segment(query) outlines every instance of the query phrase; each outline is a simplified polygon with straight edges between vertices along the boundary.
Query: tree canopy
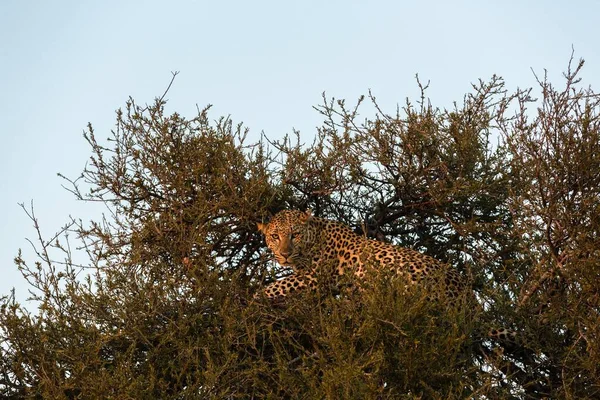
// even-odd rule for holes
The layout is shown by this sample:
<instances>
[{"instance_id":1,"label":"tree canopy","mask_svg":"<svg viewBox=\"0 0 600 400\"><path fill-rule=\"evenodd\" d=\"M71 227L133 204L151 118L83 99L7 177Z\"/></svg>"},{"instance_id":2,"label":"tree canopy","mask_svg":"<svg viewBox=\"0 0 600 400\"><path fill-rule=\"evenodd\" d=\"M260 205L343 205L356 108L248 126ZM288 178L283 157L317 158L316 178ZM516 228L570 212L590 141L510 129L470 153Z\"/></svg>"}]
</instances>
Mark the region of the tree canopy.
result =
<instances>
[{"instance_id":1,"label":"tree canopy","mask_svg":"<svg viewBox=\"0 0 600 400\"><path fill-rule=\"evenodd\" d=\"M228 118L210 119L208 106L191 118L165 111L165 95L144 106L130 98L116 116L116 123L107 140L100 140L90 123L84 135L91 148L90 162L78 179L65 178L68 190L81 201L102 203L106 208L102 219L90 222L74 219L52 238L38 238L36 260L14 259L30 287L38 309L30 311L9 293L0 298L0 395L6 398L171 398L245 399L250 398L365 398L591 399L600 397L600 96L579 81L583 63L571 61L559 86L540 76L537 87L509 93L501 76L478 81L451 110L434 106L420 81L421 96L388 113L370 93L353 104L325 96L315 110L324 118L313 139L296 132L280 140L249 140L248 129ZM277 306L253 297L266 284L290 272L272 262L256 225L281 209L310 209L315 215L342 221L361 234L415 249L452 265L468 280L479 306L468 309L430 302L422 289L407 291L388 277L375 277L365 292L303 292ZM517 343L502 343L485 336L489 327L505 327L517 333ZM78 248L88 260L82 266L73 255Z\"/></svg>"}]
</instances>

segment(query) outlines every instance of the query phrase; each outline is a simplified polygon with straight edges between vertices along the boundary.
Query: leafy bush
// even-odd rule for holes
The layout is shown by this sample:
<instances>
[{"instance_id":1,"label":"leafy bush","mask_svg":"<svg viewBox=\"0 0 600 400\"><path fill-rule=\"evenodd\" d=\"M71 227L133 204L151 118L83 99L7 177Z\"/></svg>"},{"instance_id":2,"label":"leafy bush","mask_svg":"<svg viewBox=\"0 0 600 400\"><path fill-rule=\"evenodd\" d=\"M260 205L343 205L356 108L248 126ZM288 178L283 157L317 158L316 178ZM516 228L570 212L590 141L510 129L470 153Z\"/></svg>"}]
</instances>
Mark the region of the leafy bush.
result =
<instances>
[{"instance_id":1,"label":"leafy bush","mask_svg":"<svg viewBox=\"0 0 600 400\"><path fill-rule=\"evenodd\" d=\"M166 113L164 96L145 108L131 99L117 114L116 126L107 142L99 142L90 124L85 135L93 153L89 165L79 179L66 179L78 200L105 204L105 218L87 224L75 219L51 240L39 239L37 260L33 264L18 256L15 262L31 286L40 308L33 314L7 294L0 302L0 393L6 398L441 398L599 398L600 387L600 96L579 83L582 61L565 72L565 87L559 90L545 78L539 79L539 99L533 99L533 89L507 93L502 78L479 81L452 111L433 107L421 85L422 97L391 114L380 109L374 97L362 98L353 106L327 97L318 109L324 121L312 143L306 145L298 135L275 141L248 142L247 129L224 117L211 124L206 107L192 119ZM453 265L471 282L479 306L454 307L444 302L429 302L423 288L405 289L399 281L378 275L364 291L302 293L276 306L252 297L262 286L288 272L272 263L255 224L286 208L311 208L316 215L343 221L364 235L414 248ZM508 327L518 334L518 343L501 343L485 336L490 327ZM75 246L85 250L89 263L78 265L71 251ZM374 117L363 119L358 113L368 101L375 109ZM77 236L77 245L70 244L68 232Z\"/></svg>"}]
</instances>

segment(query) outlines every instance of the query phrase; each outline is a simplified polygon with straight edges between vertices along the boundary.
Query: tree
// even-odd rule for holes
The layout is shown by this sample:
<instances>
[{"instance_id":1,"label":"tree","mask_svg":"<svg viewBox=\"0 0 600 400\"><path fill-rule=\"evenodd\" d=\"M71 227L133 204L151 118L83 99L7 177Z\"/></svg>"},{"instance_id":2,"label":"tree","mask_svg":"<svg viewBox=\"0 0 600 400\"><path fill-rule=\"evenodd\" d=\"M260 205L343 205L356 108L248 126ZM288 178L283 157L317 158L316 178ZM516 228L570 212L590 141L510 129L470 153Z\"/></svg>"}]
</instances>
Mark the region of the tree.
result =
<instances>
[{"instance_id":1,"label":"tree","mask_svg":"<svg viewBox=\"0 0 600 400\"><path fill-rule=\"evenodd\" d=\"M224 117L211 124L208 106L191 119L165 112L165 94L149 106L140 106L131 98L117 114L116 125L107 142L99 142L90 124L85 135L93 156L79 179L66 179L76 199L104 204L107 210L101 221L74 220L49 241L40 237L34 264L18 256L15 263L30 284L39 308L33 313L6 294L0 301L0 393L7 398L395 398L598 398L600 394L600 96L579 82L583 60L565 73L566 86L559 90L545 78L539 79L540 99L532 98L533 89L508 93L500 76L478 82L451 111L434 107L419 80L422 96L391 114L384 112L371 94L350 107L345 101L326 98L317 108L324 121L311 144L304 144L298 133L278 141L247 142L247 129ZM323 289L294 296L277 306L252 298L261 287L288 272L272 263L255 224L284 208L312 209L316 215L343 221L364 235L417 249L452 265L469 281L479 306L467 308L427 301L427 292L417 287L408 291L396 280L380 275L361 293ZM514 330L516 341L496 341L485 333L496 326ZM85 266L75 263L72 248L82 248L90 261ZM358 118L367 101L376 109L373 118Z\"/></svg>"}]
</instances>

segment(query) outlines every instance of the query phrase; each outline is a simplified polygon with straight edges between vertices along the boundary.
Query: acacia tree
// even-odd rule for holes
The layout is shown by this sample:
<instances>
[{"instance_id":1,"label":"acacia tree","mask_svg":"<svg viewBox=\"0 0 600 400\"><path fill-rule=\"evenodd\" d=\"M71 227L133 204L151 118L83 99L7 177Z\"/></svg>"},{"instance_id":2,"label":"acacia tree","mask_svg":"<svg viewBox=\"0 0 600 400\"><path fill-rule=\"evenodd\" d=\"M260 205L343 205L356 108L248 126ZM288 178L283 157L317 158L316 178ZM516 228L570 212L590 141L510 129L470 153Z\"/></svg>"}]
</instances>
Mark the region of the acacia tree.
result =
<instances>
[{"instance_id":1,"label":"acacia tree","mask_svg":"<svg viewBox=\"0 0 600 400\"><path fill-rule=\"evenodd\" d=\"M32 264L18 255L16 262L40 307L33 313L8 294L0 302L0 393L6 398L597 398L600 393L600 216L600 97L578 81L582 62L565 72L565 87L559 90L545 78L539 80L539 100L531 89L508 94L500 77L478 82L453 110L434 108L421 85L421 97L390 114L380 109L374 97L360 98L354 106L327 97L317 109L325 121L309 144L297 134L275 141L248 142L247 129L224 117L211 124L208 106L192 118L166 113L164 95L149 106L140 106L131 98L117 114L116 125L107 141L98 141L90 124L85 134L93 156L79 179L66 179L76 199L106 205L105 217L89 224L75 219L50 240L40 238L36 248L39 259ZM454 307L442 301L429 302L426 288L409 288L389 276L373 276L363 292L346 292L324 288L295 296L276 306L252 297L265 285L289 272L271 262L255 224L286 208L311 208L316 215L343 221L366 236L417 249L457 268L472 288L478 307ZM485 335L493 327L509 328L517 334L514 341L498 342ZM74 247L84 251L89 262L77 265L71 252ZM358 117L367 101L377 110L371 118Z\"/></svg>"}]
</instances>

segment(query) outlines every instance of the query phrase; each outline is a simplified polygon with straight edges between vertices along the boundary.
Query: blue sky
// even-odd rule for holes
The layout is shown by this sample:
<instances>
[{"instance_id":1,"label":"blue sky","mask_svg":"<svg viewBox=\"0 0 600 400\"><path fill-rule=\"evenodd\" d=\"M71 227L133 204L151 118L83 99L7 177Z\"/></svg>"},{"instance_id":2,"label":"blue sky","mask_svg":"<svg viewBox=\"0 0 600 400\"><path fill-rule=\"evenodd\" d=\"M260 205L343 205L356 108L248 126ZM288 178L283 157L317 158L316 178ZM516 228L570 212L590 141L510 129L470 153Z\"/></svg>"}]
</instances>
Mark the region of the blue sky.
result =
<instances>
[{"instance_id":1,"label":"blue sky","mask_svg":"<svg viewBox=\"0 0 600 400\"><path fill-rule=\"evenodd\" d=\"M534 86L533 69L542 74L545 67L553 81L558 83L574 45L576 57L585 58L584 83L600 88L599 1L409 1L310 1L294 2L268 1L56 1L23 1L0 1L0 221L0 295L15 287L19 300L27 297L27 287L12 261L20 247L29 261L34 261L26 239L36 237L31 223L16 203L33 201L44 235L49 237L71 216L88 220L99 212L93 206L77 203L62 187L57 172L76 178L91 154L82 134L87 122L92 122L99 137L106 138L114 122L114 112L131 95L140 103L148 103L161 94L171 78L171 71L181 71L168 96L170 110L192 117L197 105L213 104L212 118L230 114L235 122L243 121L257 138L261 131L275 139L297 128L309 142L321 120L312 107L320 102L322 91L333 97L354 100L371 89L383 106L389 110L418 93L414 78L417 72L423 81L431 80L429 94L434 105L450 107L453 100L460 101L475 80L497 74L505 78L509 88Z\"/></svg>"}]
</instances>

